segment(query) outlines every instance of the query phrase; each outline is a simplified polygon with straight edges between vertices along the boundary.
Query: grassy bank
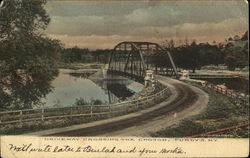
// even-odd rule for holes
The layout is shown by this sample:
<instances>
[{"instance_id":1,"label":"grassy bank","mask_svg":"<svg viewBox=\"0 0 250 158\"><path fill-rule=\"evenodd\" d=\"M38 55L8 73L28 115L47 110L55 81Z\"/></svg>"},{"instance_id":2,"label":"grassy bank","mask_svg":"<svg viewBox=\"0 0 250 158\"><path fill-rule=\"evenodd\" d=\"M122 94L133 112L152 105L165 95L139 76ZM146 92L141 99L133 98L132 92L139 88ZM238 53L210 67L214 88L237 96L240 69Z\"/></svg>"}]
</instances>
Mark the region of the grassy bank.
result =
<instances>
[{"instance_id":1,"label":"grassy bank","mask_svg":"<svg viewBox=\"0 0 250 158\"><path fill-rule=\"evenodd\" d=\"M224 65L214 66L216 65L207 65L209 66L205 66L200 69L201 70L196 70L196 72L195 73L191 73L189 74L200 75L225 75L240 76L248 79L249 77L249 66L245 66L247 67L241 69L237 68L233 71L228 70L226 66Z\"/></svg>"},{"instance_id":2,"label":"grassy bank","mask_svg":"<svg viewBox=\"0 0 250 158\"><path fill-rule=\"evenodd\" d=\"M248 112L249 104L234 104L230 98L221 94L217 93L212 90L193 83L192 84L202 89L209 94L209 101L207 109L202 113L189 119L185 120L178 125L174 127L165 129L154 134L151 135L154 137L185 137L212 131L219 129L225 128L240 124L244 122L248 122ZM249 134L248 129L240 129L224 133L221 137L248 137Z\"/></svg>"},{"instance_id":3,"label":"grassy bank","mask_svg":"<svg viewBox=\"0 0 250 158\"><path fill-rule=\"evenodd\" d=\"M0 128L0 135L16 135L33 132L50 129L57 128L65 127L78 124L86 123L103 119L108 117L103 115L104 116L92 117L94 118L87 117L71 118L73 119L67 118L69 119L64 119L48 120L43 122L39 121L36 122L19 124L15 126L10 125L3 128Z\"/></svg>"}]
</instances>

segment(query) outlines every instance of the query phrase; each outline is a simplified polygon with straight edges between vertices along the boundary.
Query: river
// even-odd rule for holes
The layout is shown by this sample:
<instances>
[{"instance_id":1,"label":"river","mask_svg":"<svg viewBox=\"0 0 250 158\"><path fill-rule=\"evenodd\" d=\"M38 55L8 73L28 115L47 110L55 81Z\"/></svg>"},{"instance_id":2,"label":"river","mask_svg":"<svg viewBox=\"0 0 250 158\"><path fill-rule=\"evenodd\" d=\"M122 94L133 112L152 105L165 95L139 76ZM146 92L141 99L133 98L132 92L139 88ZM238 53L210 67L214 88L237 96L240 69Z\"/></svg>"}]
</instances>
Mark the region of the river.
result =
<instances>
[{"instance_id":1,"label":"river","mask_svg":"<svg viewBox=\"0 0 250 158\"><path fill-rule=\"evenodd\" d=\"M126 78L119 76L114 76L106 75L104 79L103 76L93 77L87 75L87 76L83 73L79 73L79 71L66 69L60 69L58 77L51 83L54 89L51 93L47 94L46 98L43 100L45 103L45 107L61 107L70 106L75 103L77 99L83 98L86 102L91 102L91 100L98 100L105 104L109 104L117 102L124 100L129 97L142 90L143 89L143 85Z\"/></svg>"}]
</instances>

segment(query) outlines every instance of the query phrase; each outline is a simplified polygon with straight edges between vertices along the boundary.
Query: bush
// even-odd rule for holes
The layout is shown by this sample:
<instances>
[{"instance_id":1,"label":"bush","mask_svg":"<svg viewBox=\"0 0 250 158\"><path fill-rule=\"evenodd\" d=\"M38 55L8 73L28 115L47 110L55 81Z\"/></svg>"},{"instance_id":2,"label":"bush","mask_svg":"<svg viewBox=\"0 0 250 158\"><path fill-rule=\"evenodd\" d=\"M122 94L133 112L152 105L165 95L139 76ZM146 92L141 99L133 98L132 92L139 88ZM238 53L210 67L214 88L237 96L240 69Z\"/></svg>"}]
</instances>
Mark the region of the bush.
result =
<instances>
[{"instance_id":1,"label":"bush","mask_svg":"<svg viewBox=\"0 0 250 158\"><path fill-rule=\"evenodd\" d=\"M98 99L95 99L91 98L90 101L86 101L83 97L79 97L81 98L77 98L75 102L72 106L77 106L92 105L99 105L104 104L104 102Z\"/></svg>"},{"instance_id":2,"label":"bush","mask_svg":"<svg viewBox=\"0 0 250 158\"><path fill-rule=\"evenodd\" d=\"M100 100L98 99L94 100L96 99L91 99L90 103L92 104L90 105L100 105L104 103Z\"/></svg>"},{"instance_id":3,"label":"bush","mask_svg":"<svg viewBox=\"0 0 250 158\"><path fill-rule=\"evenodd\" d=\"M84 98L80 97L78 100L78 97L73 105L74 106L78 106L89 105L89 104Z\"/></svg>"}]
</instances>

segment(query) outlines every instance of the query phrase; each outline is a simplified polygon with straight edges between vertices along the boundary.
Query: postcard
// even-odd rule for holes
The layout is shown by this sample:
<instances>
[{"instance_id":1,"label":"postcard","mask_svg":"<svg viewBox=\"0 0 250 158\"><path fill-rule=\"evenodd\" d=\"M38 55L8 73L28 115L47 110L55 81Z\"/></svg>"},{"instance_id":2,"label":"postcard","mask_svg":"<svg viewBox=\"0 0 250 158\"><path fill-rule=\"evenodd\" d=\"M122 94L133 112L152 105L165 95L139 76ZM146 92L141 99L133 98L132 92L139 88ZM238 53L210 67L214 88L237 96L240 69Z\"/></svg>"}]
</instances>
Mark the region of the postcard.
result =
<instances>
[{"instance_id":1,"label":"postcard","mask_svg":"<svg viewBox=\"0 0 250 158\"><path fill-rule=\"evenodd\" d=\"M197 0L74 0L0 0L0 155L4 158L24 158L63 157L67 158L94 157L147 157L151 158L166 157L247 157L249 152L249 60L248 3L243 0L213 0L209 1Z\"/></svg>"}]
</instances>

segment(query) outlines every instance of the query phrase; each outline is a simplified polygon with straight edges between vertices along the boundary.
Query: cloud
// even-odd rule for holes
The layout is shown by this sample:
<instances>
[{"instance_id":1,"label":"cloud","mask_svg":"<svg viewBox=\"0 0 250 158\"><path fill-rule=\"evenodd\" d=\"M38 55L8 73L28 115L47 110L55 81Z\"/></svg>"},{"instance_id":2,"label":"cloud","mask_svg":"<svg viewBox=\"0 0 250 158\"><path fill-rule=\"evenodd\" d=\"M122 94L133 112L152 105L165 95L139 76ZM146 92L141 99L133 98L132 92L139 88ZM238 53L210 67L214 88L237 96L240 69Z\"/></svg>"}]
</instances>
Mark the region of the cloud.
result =
<instances>
[{"instance_id":1,"label":"cloud","mask_svg":"<svg viewBox=\"0 0 250 158\"><path fill-rule=\"evenodd\" d=\"M190 40L196 40L199 42L212 42L213 40L218 41L222 41L230 36L239 35L241 35L245 32L241 30L247 30L247 24L244 20L240 19L228 19L218 23L203 23L199 24L189 23L167 27L144 27L138 30L132 30L126 35L73 35L75 36L70 35L66 35L50 34L49 37L56 38L60 40L65 43L66 47L71 47L78 46L84 48L91 48L95 49L100 48L112 48L120 42L125 41L148 41L160 43L167 39L173 39L177 42L180 40L184 41L187 37Z\"/></svg>"},{"instance_id":2,"label":"cloud","mask_svg":"<svg viewBox=\"0 0 250 158\"><path fill-rule=\"evenodd\" d=\"M178 10L168 6L153 6L155 7L150 7L137 9L132 12L131 14L125 15L125 20L130 23L133 24L133 23L139 25L147 26L151 25L155 26L168 25L180 23L180 20L176 20L176 17L178 17L180 13Z\"/></svg>"},{"instance_id":3,"label":"cloud","mask_svg":"<svg viewBox=\"0 0 250 158\"><path fill-rule=\"evenodd\" d=\"M229 18L243 18L247 19L247 12L243 12L246 8L243 7L245 6L218 6L214 5L208 6L198 5L190 6L183 5L179 6L166 6L162 5L164 6L158 6L141 8L134 10L131 14L125 15L125 17L128 21L128 22L143 26L169 26L187 23L202 23L206 22L208 23L219 22Z\"/></svg>"},{"instance_id":4,"label":"cloud","mask_svg":"<svg viewBox=\"0 0 250 158\"><path fill-rule=\"evenodd\" d=\"M201 40L199 41L223 40L223 39L236 34L240 34L247 30L248 22L248 8L246 4L241 2L231 1L227 3L223 1L211 1L207 2L203 1L192 1L189 3L182 1L148 1L106 1L102 2L98 1L65 1L61 2L55 1L49 2L46 7L51 17L51 22L47 28L46 33L60 38L68 46L73 46L77 44L82 47L89 47L96 48L95 42L100 47L106 46L110 48L118 42L125 40L154 40L159 41L170 38L179 39L187 38Z\"/></svg>"},{"instance_id":5,"label":"cloud","mask_svg":"<svg viewBox=\"0 0 250 158\"><path fill-rule=\"evenodd\" d=\"M59 16L53 16L51 20L51 23L46 31L47 33L60 34L81 35L85 34L86 35L94 33L92 32L97 32L98 30L102 30L104 22L105 22L104 18L99 16L93 16L85 16L67 17L67 18Z\"/></svg>"}]
</instances>

